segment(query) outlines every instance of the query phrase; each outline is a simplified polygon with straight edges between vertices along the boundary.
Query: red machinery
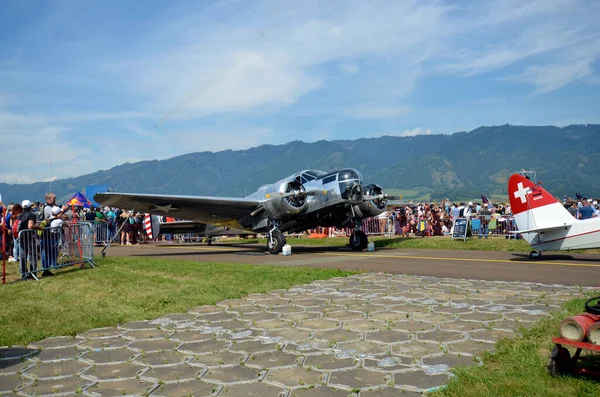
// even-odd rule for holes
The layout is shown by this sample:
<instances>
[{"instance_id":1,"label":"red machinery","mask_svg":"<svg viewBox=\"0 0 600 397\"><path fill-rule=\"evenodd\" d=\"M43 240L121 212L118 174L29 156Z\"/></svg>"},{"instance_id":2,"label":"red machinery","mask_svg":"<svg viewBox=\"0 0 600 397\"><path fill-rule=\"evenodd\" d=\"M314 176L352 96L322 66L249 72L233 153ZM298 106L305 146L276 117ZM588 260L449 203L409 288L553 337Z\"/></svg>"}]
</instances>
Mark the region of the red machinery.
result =
<instances>
[{"instance_id":1,"label":"red machinery","mask_svg":"<svg viewBox=\"0 0 600 397\"><path fill-rule=\"evenodd\" d=\"M561 337L556 337L552 338L552 342L556 345L551 354L548 368L552 376L567 374L576 375L586 375L600 378L600 363L596 363L590 367L585 367L577 366L582 350L588 350L600 353L600 296L589 299L585 304L586 313L566 319L561 322ZM569 346L577 349L572 358L568 349L563 346Z\"/></svg>"}]
</instances>

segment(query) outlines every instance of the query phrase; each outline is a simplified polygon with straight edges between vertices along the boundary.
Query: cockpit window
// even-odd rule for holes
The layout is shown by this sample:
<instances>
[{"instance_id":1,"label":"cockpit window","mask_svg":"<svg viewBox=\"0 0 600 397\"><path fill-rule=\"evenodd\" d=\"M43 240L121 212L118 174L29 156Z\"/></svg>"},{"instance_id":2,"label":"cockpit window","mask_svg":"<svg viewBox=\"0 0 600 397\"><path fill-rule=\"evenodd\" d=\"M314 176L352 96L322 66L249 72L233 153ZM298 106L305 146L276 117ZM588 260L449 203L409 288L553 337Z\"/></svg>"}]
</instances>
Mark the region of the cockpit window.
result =
<instances>
[{"instance_id":1,"label":"cockpit window","mask_svg":"<svg viewBox=\"0 0 600 397\"><path fill-rule=\"evenodd\" d=\"M306 181L311 181L316 179L317 177L317 175L315 175L312 173L308 171L309 172L304 172L302 175L303 180Z\"/></svg>"},{"instance_id":2,"label":"cockpit window","mask_svg":"<svg viewBox=\"0 0 600 397\"><path fill-rule=\"evenodd\" d=\"M356 170L350 169L346 169L339 171L339 181L357 180L361 180L360 175Z\"/></svg>"}]
</instances>

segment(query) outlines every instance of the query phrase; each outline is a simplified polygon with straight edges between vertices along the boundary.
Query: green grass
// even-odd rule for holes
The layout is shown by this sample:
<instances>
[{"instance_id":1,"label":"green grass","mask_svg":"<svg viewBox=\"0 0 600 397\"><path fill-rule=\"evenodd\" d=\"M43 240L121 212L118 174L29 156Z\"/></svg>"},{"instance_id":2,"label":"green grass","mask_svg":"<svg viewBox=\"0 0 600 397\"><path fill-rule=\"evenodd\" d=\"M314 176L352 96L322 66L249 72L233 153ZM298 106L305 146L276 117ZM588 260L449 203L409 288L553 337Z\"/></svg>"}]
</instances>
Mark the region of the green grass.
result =
<instances>
[{"instance_id":1,"label":"green grass","mask_svg":"<svg viewBox=\"0 0 600 397\"><path fill-rule=\"evenodd\" d=\"M15 282L0 287L0 300L2 307L0 314L0 345L23 345L52 336L71 335L93 328L112 326L129 321L155 318L166 313L184 312L195 306L214 304L221 300L239 298L249 294L290 287L315 280L348 275L357 273L338 269L324 269L262 266L224 263L201 263L189 261L158 260L143 258L111 258L99 259L97 269L80 270L71 268L58 273L54 278L37 281Z\"/></svg>"},{"instance_id":2,"label":"green grass","mask_svg":"<svg viewBox=\"0 0 600 397\"><path fill-rule=\"evenodd\" d=\"M557 312L537 322L534 327L528 330L522 328L519 336L513 340L503 340L497 343L497 351L493 353L486 353L483 358L485 364L480 367L476 366L456 368L453 372L457 376L451 380L446 388L429 395L434 397L493 396L538 396L542 397L554 396L558 397L569 396L600 396L600 383L576 377L563 376L554 378L548 373L547 366L550 353L554 345L551 341L551 337L558 336L559 323L563 318L583 312L584 299L577 299L567 303L563 311Z\"/></svg>"}]
</instances>

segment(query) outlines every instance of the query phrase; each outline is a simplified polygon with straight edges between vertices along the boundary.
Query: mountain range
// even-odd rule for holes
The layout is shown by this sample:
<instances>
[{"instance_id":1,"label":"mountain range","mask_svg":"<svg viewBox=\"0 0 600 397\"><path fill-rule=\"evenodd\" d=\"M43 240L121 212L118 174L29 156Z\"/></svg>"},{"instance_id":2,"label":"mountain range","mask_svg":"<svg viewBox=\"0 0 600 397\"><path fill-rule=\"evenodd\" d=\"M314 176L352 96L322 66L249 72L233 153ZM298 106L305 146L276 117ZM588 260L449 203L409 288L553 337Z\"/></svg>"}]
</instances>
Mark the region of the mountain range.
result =
<instances>
[{"instance_id":1,"label":"mountain range","mask_svg":"<svg viewBox=\"0 0 600 397\"><path fill-rule=\"evenodd\" d=\"M159 194L242 196L252 193L261 185L273 182L302 169L328 170L349 167L359 169L368 183L378 183L386 189L399 189L417 196L427 195L434 199L449 197L456 200L474 198L482 195L506 195L506 182L510 174L523 169L536 171L537 178L552 194L574 196L576 191L588 196L600 197L599 173L600 169L600 125L586 124L561 127L549 126L520 126L508 125L483 127L467 132L458 132L451 135L425 135L409 137L386 136L353 140L321 141L310 143L295 141L282 145L263 145L245 150L191 153L160 161L156 160L122 164L107 170L100 170L90 174L53 181L52 188L57 197L64 198L84 189L86 185L105 184L114 191ZM29 184L0 184L0 188L5 202L18 201L25 198L42 201L48 188L48 181Z\"/></svg>"}]
</instances>

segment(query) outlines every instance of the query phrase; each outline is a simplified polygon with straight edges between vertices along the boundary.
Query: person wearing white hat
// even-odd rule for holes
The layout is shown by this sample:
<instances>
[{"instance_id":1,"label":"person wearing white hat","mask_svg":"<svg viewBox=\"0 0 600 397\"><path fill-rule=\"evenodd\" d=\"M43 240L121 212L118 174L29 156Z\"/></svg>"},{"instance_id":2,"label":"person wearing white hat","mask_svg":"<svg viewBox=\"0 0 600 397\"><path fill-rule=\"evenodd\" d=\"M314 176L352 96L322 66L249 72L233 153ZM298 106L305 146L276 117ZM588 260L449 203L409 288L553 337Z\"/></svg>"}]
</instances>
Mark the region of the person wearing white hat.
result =
<instances>
[{"instance_id":1,"label":"person wearing white hat","mask_svg":"<svg viewBox=\"0 0 600 397\"><path fill-rule=\"evenodd\" d=\"M38 257L36 243L36 233L28 232L21 235L19 239L20 249L20 269L23 280L29 279L33 279L37 270L37 265ZM22 203L23 212L19 216L19 232L30 229L39 229L39 227L36 223L36 216L32 210L33 203L29 200L23 200ZM30 262L30 269L27 268L27 260L29 256Z\"/></svg>"},{"instance_id":2,"label":"person wearing white hat","mask_svg":"<svg viewBox=\"0 0 600 397\"><path fill-rule=\"evenodd\" d=\"M468 219L470 219L472 215L472 211L473 203L471 202L469 202L467 206L466 205L463 211L463 216Z\"/></svg>"}]
</instances>

